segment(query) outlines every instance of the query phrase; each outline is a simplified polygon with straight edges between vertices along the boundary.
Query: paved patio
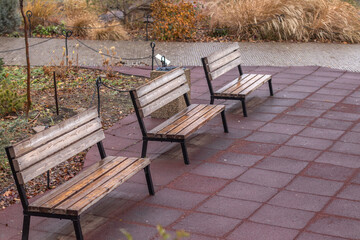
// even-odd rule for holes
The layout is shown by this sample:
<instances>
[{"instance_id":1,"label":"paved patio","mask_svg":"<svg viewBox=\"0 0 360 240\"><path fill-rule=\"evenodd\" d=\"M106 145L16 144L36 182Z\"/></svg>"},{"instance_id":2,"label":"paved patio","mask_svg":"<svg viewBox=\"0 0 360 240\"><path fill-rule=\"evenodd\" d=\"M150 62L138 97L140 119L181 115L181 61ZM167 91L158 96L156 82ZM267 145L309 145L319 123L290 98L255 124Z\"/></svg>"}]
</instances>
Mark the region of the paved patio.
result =
<instances>
[{"instance_id":1,"label":"paved patio","mask_svg":"<svg viewBox=\"0 0 360 240\"><path fill-rule=\"evenodd\" d=\"M148 196L144 175L139 173L117 189L82 216L82 223L85 239L125 239L119 229L123 228L130 232L136 240L158 239L155 225L160 224L171 233L182 228L192 235L187 239L206 240L222 239L237 240L285 240L289 239L312 240L360 239L360 74L320 67L244 67L245 72L258 72L272 74L275 97L269 97L267 85L253 93L248 101L249 118L242 117L240 101L216 101L227 105L227 117L230 133L224 134L220 117L212 120L187 143L191 165L184 165L179 144L149 142L148 153L153 160L151 168L156 191L156 196ZM140 156L141 146L141 134L134 113L108 130L104 145L109 155ZM31 224L30 239L74 239L73 225L70 221L38 218L34 217ZM22 220L22 207L18 204L0 212L0 239L20 239ZM202 67L193 67L191 72L192 82L192 103L209 103L209 95ZM87 155L86 167L100 157L94 147ZM162 120L148 118L145 123L150 130ZM223 77L231 80L237 75L235 70Z\"/></svg>"}]
</instances>

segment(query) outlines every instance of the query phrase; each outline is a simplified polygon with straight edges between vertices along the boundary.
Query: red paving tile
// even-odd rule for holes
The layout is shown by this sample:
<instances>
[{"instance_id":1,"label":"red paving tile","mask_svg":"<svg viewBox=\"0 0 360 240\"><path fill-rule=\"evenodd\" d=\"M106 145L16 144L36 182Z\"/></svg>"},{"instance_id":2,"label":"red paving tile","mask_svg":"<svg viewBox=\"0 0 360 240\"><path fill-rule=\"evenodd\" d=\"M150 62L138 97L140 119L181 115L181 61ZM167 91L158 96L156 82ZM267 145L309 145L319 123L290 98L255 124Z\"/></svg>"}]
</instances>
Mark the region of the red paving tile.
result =
<instances>
[{"instance_id":1,"label":"red paving tile","mask_svg":"<svg viewBox=\"0 0 360 240\"><path fill-rule=\"evenodd\" d=\"M226 217L241 219L244 219L248 217L257 209L261 206L261 203L258 203L250 201L246 201L238 199L227 198L227 197L214 196L209 200L204 203L198 208L195 210L206 213L210 213Z\"/></svg>"},{"instance_id":2,"label":"red paving tile","mask_svg":"<svg viewBox=\"0 0 360 240\"><path fill-rule=\"evenodd\" d=\"M191 171L191 173L192 173L205 176L221 178L226 179L234 179L240 175L248 169L245 167L235 166L228 164L207 163L205 163L200 165Z\"/></svg>"},{"instance_id":3,"label":"red paving tile","mask_svg":"<svg viewBox=\"0 0 360 240\"><path fill-rule=\"evenodd\" d=\"M273 74L275 97L269 97L268 87L265 85L253 93L248 100L249 117L243 118L240 101L216 101L226 105L226 114L230 133L224 133L220 117L212 120L186 141L191 165L185 165L179 144L156 142L149 143L148 156L152 158L151 170L156 192L156 196L149 196L143 171L137 174L92 207L81 217L85 239L118 239L123 237L120 229L124 228L133 235L135 240L159 239L155 225L160 223L170 233L174 234L176 229L184 229L192 233L189 239L204 240L226 239L273 240L285 240L289 239L314 240L360 239L360 159L360 107L359 74L317 67L248 67L249 71ZM135 114L131 114L107 130L104 144L108 155L140 156L142 138ZM34 217L31 221L30 239L74 239L74 230L71 221ZM0 239L19 239L22 225L22 207L18 204L0 212ZM209 97L202 67L192 67L193 93L191 102L208 103ZM95 147L88 152L85 166L89 166L100 158ZM144 121L149 130L165 120L148 117ZM237 73L235 68L223 78L234 79ZM225 81L218 81L216 86L220 87ZM125 68L127 73L131 72L131 68ZM141 70L142 75L150 71Z\"/></svg>"},{"instance_id":4,"label":"red paving tile","mask_svg":"<svg viewBox=\"0 0 360 240\"><path fill-rule=\"evenodd\" d=\"M173 182L169 185L173 188L181 190L186 190L199 193L211 194L214 193L224 186L227 182L227 180L217 178L213 178L202 176L191 174L186 174L184 175Z\"/></svg>"},{"instance_id":5,"label":"red paving tile","mask_svg":"<svg viewBox=\"0 0 360 240\"><path fill-rule=\"evenodd\" d=\"M335 236L344 237L342 238L360 239L360 221L350 219L340 218L332 216L327 216L329 217L324 217L317 220L313 223L307 228L310 231L317 233Z\"/></svg>"},{"instance_id":6,"label":"red paving tile","mask_svg":"<svg viewBox=\"0 0 360 240\"><path fill-rule=\"evenodd\" d=\"M246 200L260 202L265 202L277 193L277 189L269 187L260 186L252 184L245 183L239 182L232 182L217 194L221 196Z\"/></svg>"},{"instance_id":7,"label":"red paving tile","mask_svg":"<svg viewBox=\"0 0 360 240\"><path fill-rule=\"evenodd\" d=\"M282 227L296 229L301 229L305 227L308 222L314 215L314 213L306 211L287 208L267 205L262 206L250 219L252 221L265 224Z\"/></svg>"},{"instance_id":8,"label":"red paving tile","mask_svg":"<svg viewBox=\"0 0 360 240\"><path fill-rule=\"evenodd\" d=\"M308 164L307 162L294 160L284 158L272 157L268 157L255 166L257 168L271 170L288 173L295 174L297 174L305 168Z\"/></svg>"},{"instance_id":9,"label":"red paving tile","mask_svg":"<svg viewBox=\"0 0 360 240\"><path fill-rule=\"evenodd\" d=\"M210 196L208 195L188 192L172 189L165 188L155 193L157 194L145 200L148 203L157 205L170 207L184 209L191 209Z\"/></svg>"},{"instance_id":10,"label":"red paving tile","mask_svg":"<svg viewBox=\"0 0 360 240\"><path fill-rule=\"evenodd\" d=\"M218 237L222 237L236 227L241 221L236 219L219 216L209 214L199 213L193 213L183 218L180 222L173 226L173 228L178 230L183 229L191 233L198 233L206 235Z\"/></svg>"},{"instance_id":11,"label":"red paving tile","mask_svg":"<svg viewBox=\"0 0 360 240\"><path fill-rule=\"evenodd\" d=\"M251 169L247 171L237 179L238 181L259 185L269 187L281 188L288 184L292 179L295 175L290 174L271 171L259 169Z\"/></svg>"},{"instance_id":12,"label":"red paving tile","mask_svg":"<svg viewBox=\"0 0 360 240\"><path fill-rule=\"evenodd\" d=\"M285 188L288 190L314 194L328 196L334 196L339 189L343 186L343 183L339 182L313 178L298 176L291 183Z\"/></svg>"},{"instance_id":13,"label":"red paving tile","mask_svg":"<svg viewBox=\"0 0 360 240\"><path fill-rule=\"evenodd\" d=\"M310 165L303 174L312 177L317 177L325 179L333 180L338 181L345 181L353 174L354 170L354 169L344 167L340 166L331 165L331 164L314 163Z\"/></svg>"},{"instance_id":14,"label":"red paving tile","mask_svg":"<svg viewBox=\"0 0 360 240\"><path fill-rule=\"evenodd\" d=\"M347 167L352 168L359 168L360 166L359 156L350 155L345 153L325 152L320 156L320 157L316 159L316 162L328 163L330 164Z\"/></svg>"},{"instance_id":15,"label":"red paving tile","mask_svg":"<svg viewBox=\"0 0 360 240\"><path fill-rule=\"evenodd\" d=\"M359 202L341 199L337 199L333 201L332 200L331 204L326 207L325 212L326 213L330 214L335 215L352 218L360 219L360 204Z\"/></svg>"},{"instance_id":16,"label":"red paving tile","mask_svg":"<svg viewBox=\"0 0 360 240\"><path fill-rule=\"evenodd\" d=\"M271 154L272 156L288 158L297 160L308 161L313 161L320 153L320 151L316 150L301 148L297 147L285 146L281 146L278 150Z\"/></svg>"},{"instance_id":17,"label":"red paving tile","mask_svg":"<svg viewBox=\"0 0 360 240\"><path fill-rule=\"evenodd\" d=\"M246 154L242 154L231 152L227 152L223 154L217 159L218 162L225 163L242 166L248 167L252 166L262 159L263 159L263 156Z\"/></svg>"},{"instance_id":18,"label":"red paving tile","mask_svg":"<svg viewBox=\"0 0 360 240\"><path fill-rule=\"evenodd\" d=\"M273 226L256 223L250 222L245 222L226 238L232 240L287 240L293 240L298 233L298 231L293 229L289 229Z\"/></svg>"},{"instance_id":19,"label":"red paving tile","mask_svg":"<svg viewBox=\"0 0 360 240\"><path fill-rule=\"evenodd\" d=\"M320 128L308 127L298 134L298 135L307 137L318 138L333 140L335 140L339 138L340 136L344 134L344 131L338 130L328 129Z\"/></svg>"},{"instance_id":20,"label":"red paving tile","mask_svg":"<svg viewBox=\"0 0 360 240\"><path fill-rule=\"evenodd\" d=\"M278 133L291 135L296 134L301 131L304 127L300 126L293 125L287 124L267 123L263 128L262 126L259 130L261 131L274 133Z\"/></svg>"},{"instance_id":21,"label":"red paving tile","mask_svg":"<svg viewBox=\"0 0 360 240\"><path fill-rule=\"evenodd\" d=\"M330 199L329 197L320 196L303 193L295 192L284 190L283 190L273 197L269 202L269 204L284 207L303 210L312 211L314 212L319 211L325 206Z\"/></svg>"}]
</instances>

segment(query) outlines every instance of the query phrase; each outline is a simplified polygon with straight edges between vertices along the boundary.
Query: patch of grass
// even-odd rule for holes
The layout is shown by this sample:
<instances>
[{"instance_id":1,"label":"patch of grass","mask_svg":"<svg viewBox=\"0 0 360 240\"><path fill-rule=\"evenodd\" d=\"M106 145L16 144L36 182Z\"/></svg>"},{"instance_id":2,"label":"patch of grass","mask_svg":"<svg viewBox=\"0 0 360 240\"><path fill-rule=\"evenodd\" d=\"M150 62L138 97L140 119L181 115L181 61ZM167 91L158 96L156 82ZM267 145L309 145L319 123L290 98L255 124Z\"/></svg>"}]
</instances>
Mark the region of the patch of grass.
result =
<instances>
[{"instance_id":1,"label":"patch of grass","mask_svg":"<svg viewBox=\"0 0 360 240\"><path fill-rule=\"evenodd\" d=\"M127 33L122 25L118 25L118 23L113 23L104 27L104 25L98 24L95 25L95 29L92 30L92 39L97 40L114 40L112 41L121 40L128 40L129 38Z\"/></svg>"},{"instance_id":2,"label":"patch of grass","mask_svg":"<svg viewBox=\"0 0 360 240\"><path fill-rule=\"evenodd\" d=\"M26 5L24 11L31 10L32 12L32 16L31 20L32 26L37 26L39 25L46 26L50 25L48 21L60 23L58 21L58 16L60 12L59 9L58 1L56 0L39 1L39 0L34 1L32 0L28 0Z\"/></svg>"},{"instance_id":3,"label":"patch of grass","mask_svg":"<svg viewBox=\"0 0 360 240\"><path fill-rule=\"evenodd\" d=\"M295 0L236 0L232 1L222 0L207 1L205 13L209 14L211 28L227 28L231 34L236 35L238 39L272 40L279 41L285 40L306 41L314 40L319 41L336 41L354 43L360 43L360 24L359 9L348 3L338 0L305 0L301 1Z\"/></svg>"}]
</instances>

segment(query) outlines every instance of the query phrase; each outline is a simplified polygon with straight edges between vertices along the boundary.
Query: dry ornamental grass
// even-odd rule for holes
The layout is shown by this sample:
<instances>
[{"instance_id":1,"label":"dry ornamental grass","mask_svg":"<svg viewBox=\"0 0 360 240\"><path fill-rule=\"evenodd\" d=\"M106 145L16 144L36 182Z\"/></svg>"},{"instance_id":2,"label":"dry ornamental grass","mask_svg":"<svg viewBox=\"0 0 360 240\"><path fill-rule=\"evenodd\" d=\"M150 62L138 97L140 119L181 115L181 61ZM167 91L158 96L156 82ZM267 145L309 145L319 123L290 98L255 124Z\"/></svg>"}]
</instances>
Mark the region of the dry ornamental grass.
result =
<instances>
[{"instance_id":1,"label":"dry ornamental grass","mask_svg":"<svg viewBox=\"0 0 360 240\"><path fill-rule=\"evenodd\" d=\"M210 17L210 26L213 28L226 28L230 34L236 35L239 40L245 39L268 40L284 40L307 41L313 40L326 41L337 41L355 43L360 43L360 10L352 5L348 3L338 0L232 0L213 0L205 3L205 11Z\"/></svg>"}]
</instances>

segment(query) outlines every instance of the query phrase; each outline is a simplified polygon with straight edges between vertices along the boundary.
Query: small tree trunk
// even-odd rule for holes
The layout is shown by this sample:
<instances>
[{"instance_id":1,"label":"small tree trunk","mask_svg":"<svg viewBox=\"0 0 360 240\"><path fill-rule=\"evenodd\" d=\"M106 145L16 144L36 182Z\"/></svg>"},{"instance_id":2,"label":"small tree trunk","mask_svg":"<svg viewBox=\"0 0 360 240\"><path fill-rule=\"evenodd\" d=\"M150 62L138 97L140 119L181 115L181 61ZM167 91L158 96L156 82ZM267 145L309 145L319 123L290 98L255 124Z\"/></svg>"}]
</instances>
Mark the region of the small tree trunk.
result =
<instances>
[{"instance_id":1,"label":"small tree trunk","mask_svg":"<svg viewBox=\"0 0 360 240\"><path fill-rule=\"evenodd\" d=\"M25 43L26 54L27 72L27 95L26 112L26 116L28 116L31 106L31 102L30 83L31 76L30 73L30 65L29 50L28 35L27 30L28 32L28 25L26 17L24 11L23 4L23 0L19 0L20 6L21 15L22 15L24 23L24 27Z\"/></svg>"}]
</instances>

